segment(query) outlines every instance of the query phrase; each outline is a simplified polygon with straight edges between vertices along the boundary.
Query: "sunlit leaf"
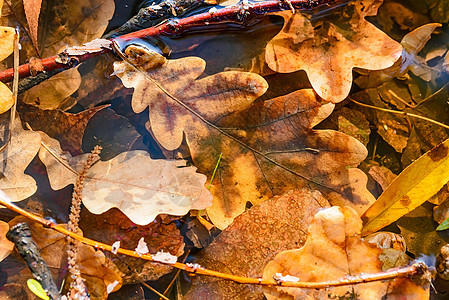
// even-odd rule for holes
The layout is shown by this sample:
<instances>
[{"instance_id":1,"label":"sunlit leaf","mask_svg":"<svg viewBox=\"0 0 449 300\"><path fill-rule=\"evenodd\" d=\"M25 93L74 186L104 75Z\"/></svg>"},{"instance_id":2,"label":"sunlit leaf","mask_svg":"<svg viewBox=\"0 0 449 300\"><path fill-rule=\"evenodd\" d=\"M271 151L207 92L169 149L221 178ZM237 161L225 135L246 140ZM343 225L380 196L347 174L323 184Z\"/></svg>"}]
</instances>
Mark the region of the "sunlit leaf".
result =
<instances>
[{"instance_id":1,"label":"sunlit leaf","mask_svg":"<svg viewBox=\"0 0 449 300\"><path fill-rule=\"evenodd\" d=\"M149 128L159 143L168 150L177 149L185 137L196 168L210 178L215 169L218 156L222 155L211 190L215 200L207 213L216 226L223 229L238 215L244 211L248 201L255 205L277 194L281 194L290 189L312 186L318 188L334 205L343 204L352 205L361 213L375 200L366 189L366 176L359 170L354 168L366 157L366 148L355 139L339 132L330 130L313 130L312 128L332 112L334 105L323 101L310 89L304 89L276 98L252 104L254 100L265 92L267 85L263 78L256 74L243 72L223 72L198 79L205 67L205 62L196 56L173 60L144 60L149 54L136 47L127 47L128 53L143 72L123 62L115 62L115 72L122 80L126 87L135 87L131 105L137 114L149 106Z\"/></svg>"},{"instance_id":2,"label":"sunlit leaf","mask_svg":"<svg viewBox=\"0 0 449 300\"><path fill-rule=\"evenodd\" d=\"M413 163L406 168L388 187L371 207L363 214L362 218L364 225L362 232L365 235L376 231L395 221L401 217L414 209L426 201L440 190L449 180L449 156L448 154L449 140L447 140L426 153Z\"/></svg>"},{"instance_id":3,"label":"sunlit leaf","mask_svg":"<svg viewBox=\"0 0 449 300\"><path fill-rule=\"evenodd\" d=\"M14 243L13 243L6 238L6 234L9 230L9 224L0 220L0 262L4 259L10 254L14 247Z\"/></svg>"},{"instance_id":4,"label":"sunlit leaf","mask_svg":"<svg viewBox=\"0 0 449 300\"><path fill-rule=\"evenodd\" d=\"M299 12L292 15L288 10L274 14L284 17L284 26L280 33L269 42L266 49L266 60L268 65L272 70L283 73L293 72L299 70L305 70L313 87L320 97L335 103L343 100L348 96L352 83L352 68L358 68L376 70L388 68L398 59L402 51L402 46L372 24L365 20L365 17L375 15L378 7L382 1L372 0L365 0L352 2L334 11L332 16L327 15L323 18L312 18Z\"/></svg>"},{"instance_id":5,"label":"sunlit leaf","mask_svg":"<svg viewBox=\"0 0 449 300\"><path fill-rule=\"evenodd\" d=\"M27 285L30 290L38 297L41 299L45 300L49 300L50 299L40 283L37 280L33 279L28 279L27 281Z\"/></svg>"}]
</instances>

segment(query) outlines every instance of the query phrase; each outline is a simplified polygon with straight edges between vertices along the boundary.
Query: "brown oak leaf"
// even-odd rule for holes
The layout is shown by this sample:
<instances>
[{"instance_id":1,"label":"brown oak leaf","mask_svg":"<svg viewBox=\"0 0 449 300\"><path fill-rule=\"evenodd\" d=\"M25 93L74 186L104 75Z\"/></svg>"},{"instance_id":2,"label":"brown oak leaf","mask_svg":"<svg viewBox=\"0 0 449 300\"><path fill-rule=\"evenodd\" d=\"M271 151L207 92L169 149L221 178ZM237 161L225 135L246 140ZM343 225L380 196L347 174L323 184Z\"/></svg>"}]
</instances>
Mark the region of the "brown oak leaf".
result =
<instances>
[{"instance_id":1,"label":"brown oak leaf","mask_svg":"<svg viewBox=\"0 0 449 300\"><path fill-rule=\"evenodd\" d=\"M373 70L389 68L400 57L402 50L402 46L372 24L365 20L365 17L375 15L378 7L383 2L378 0L363 0L351 2L335 10L331 15L325 14L325 17L309 17L299 12L292 15L288 10L274 14L284 17L284 26L280 33L269 42L266 49L266 62L272 70L283 73L288 73L300 70L305 70L313 87L320 97L335 103L343 100L348 96L352 83L352 68L359 68Z\"/></svg>"},{"instance_id":2,"label":"brown oak leaf","mask_svg":"<svg viewBox=\"0 0 449 300\"><path fill-rule=\"evenodd\" d=\"M200 252L197 263L209 269L243 276L256 277L262 276L264 266L278 253L285 250L302 246L305 242L306 234L305 228L309 225L315 213L324 207L329 207L328 201L318 192L306 189L285 192L282 196L276 196L259 205L253 207L236 218L233 223L224 230L204 251ZM186 296L186 299L263 299L263 294L260 286L238 284L230 281L202 276L193 279L191 288Z\"/></svg>"},{"instance_id":3,"label":"brown oak leaf","mask_svg":"<svg viewBox=\"0 0 449 300\"><path fill-rule=\"evenodd\" d=\"M86 237L111 245L116 241L120 241L120 247L126 249L135 249L140 238L144 237L146 243L150 253L154 254L161 251L167 252L178 257L184 253L184 240L179 230L174 222L171 222L168 217L163 220L159 217L149 224L144 226L137 225L133 223L122 213L116 209L112 209L100 215L95 215L90 213L86 210L82 210L80 221L80 227L85 233ZM149 280L156 280L163 275L167 274L172 270L171 266L151 262L123 255L115 255L105 251L105 256L110 260L123 279L124 284L128 284L142 282Z\"/></svg>"},{"instance_id":4,"label":"brown oak leaf","mask_svg":"<svg viewBox=\"0 0 449 300\"><path fill-rule=\"evenodd\" d=\"M51 137L57 139L60 143L63 150L68 151L73 155L77 155L83 153L81 147L83 135L88 122L97 112L109 106L110 105L104 105L80 112L76 114L68 113L58 110L43 110L30 105L22 104L19 107L19 111L22 121L28 123L34 131L43 131Z\"/></svg>"},{"instance_id":5,"label":"brown oak leaf","mask_svg":"<svg viewBox=\"0 0 449 300\"><path fill-rule=\"evenodd\" d=\"M366 190L366 177L360 170L353 168L367 156L366 148L355 139L336 131L310 129L332 112L334 104L322 102L311 89L299 90L284 96L251 105L254 99L263 94L267 87L263 78L256 74L241 72L224 72L195 80L204 71L205 63L201 58L192 57L158 62L159 68L144 59L147 53L134 48L128 52L135 63L148 72L143 72L124 62L115 63L115 72L122 80L126 87L134 87L132 106L135 112L141 112L149 105L150 127L155 137L162 146L168 149L176 149L185 138L195 165L201 173L211 176L215 168L218 158L222 154L211 190L214 196L214 203L207 213L218 228L225 228L238 215L244 211L247 201L256 204L291 189L312 186L320 190L334 204L351 204L362 213L375 198ZM142 67L142 61L147 63Z\"/></svg>"}]
</instances>

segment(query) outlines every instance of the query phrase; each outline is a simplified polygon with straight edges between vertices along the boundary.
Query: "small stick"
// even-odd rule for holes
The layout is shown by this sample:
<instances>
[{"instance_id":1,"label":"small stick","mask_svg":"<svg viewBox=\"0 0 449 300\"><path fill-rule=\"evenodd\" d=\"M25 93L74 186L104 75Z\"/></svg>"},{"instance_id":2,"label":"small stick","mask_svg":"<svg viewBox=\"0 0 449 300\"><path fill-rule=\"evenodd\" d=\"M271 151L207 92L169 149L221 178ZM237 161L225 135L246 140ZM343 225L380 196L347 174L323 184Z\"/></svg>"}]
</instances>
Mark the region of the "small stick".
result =
<instances>
[{"instance_id":1,"label":"small stick","mask_svg":"<svg viewBox=\"0 0 449 300\"><path fill-rule=\"evenodd\" d=\"M444 128L449 129L449 125L447 125L429 118L422 116L416 114L399 111L383 108L378 107L362 103L355 100L349 97L348 99L350 100L358 105L377 110L390 113L402 115L406 117L411 117L420 119L435 124Z\"/></svg>"},{"instance_id":2,"label":"small stick","mask_svg":"<svg viewBox=\"0 0 449 300\"><path fill-rule=\"evenodd\" d=\"M33 242L30 229L27 223L19 223L11 228L6 235L7 238L14 243L19 253L26 262L34 277L41 285L51 299L60 299L61 297L55 283L54 282L50 271L42 257L35 243Z\"/></svg>"},{"instance_id":3,"label":"small stick","mask_svg":"<svg viewBox=\"0 0 449 300\"><path fill-rule=\"evenodd\" d=\"M159 296L163 299L166 300L171 300L168 298L164 295L155 289L145 282L141 282L141 284Z\"/></svg>"}]
</instances>

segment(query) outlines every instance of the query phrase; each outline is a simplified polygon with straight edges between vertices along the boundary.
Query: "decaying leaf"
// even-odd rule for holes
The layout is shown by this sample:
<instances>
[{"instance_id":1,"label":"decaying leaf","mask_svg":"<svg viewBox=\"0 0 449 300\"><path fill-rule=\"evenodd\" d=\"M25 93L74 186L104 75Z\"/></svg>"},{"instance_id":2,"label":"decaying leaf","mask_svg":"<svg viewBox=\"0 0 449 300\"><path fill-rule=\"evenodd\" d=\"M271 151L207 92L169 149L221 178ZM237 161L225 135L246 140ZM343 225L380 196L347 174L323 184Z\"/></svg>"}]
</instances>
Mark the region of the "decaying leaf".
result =
<instances>
[{"instance_id":1,"label":"decaying leaf","mask_svg":"<svg viewBox=\"0 0 449 300\"><path fill-rule=\"evenodd\" d=\"M10 242L6 237L6 233L9 231L9 227L8 223L1 221L0 222L0 261L1 261L9 255L12 251L14 247L14 243Z\"/></svg>"},{"instance_id":2,"label":"decaying leaf","mask_svg":"<svg viewBox=\"0 0 449 300\"><path fill-rule=\"evenodd\" d=\"M75 258L82 277L86 279L85 282L91 299L96 299L98 300L107 298L107 292L106 287L110 284L116 281L119 283L114 290L118 290L122 284L122 280L118 273L113 268L109 267L110 262L105 257L102 251L96 250L91 246L77 243L77 254ZM65 235L48 228L44 228L41 224L38 224L20 216L9 222L10 227L21 222L28 222L34 240L44 260L52 272L55 279L62 269L66 268L67 260L67 249L68 243ZM66 285L70 284L70 278L67 278ZM28 278L33 277L29 274Z\"/></svg>"},{"instance_id":3,"label":"decaying leaf","mask_svg":"<svg viewBox=\"0 0 449 300\"><path fill-rule=\"evenodd\" d=\"M39 17L41 8L42 0L23 0L23 4L25 13L30 31L30 36L32 41L36 48L37 50L38 48L38 38L37 33L38 35L38 29Z\"/></svg>"},{"instance_id":4,"label":"decaying leaf","mask_svg":"<svg viewBox=\"0 0 449 300\"><path fill-rule=\"evenodd\" d=\"M374 232L393 222L414 209L426 201L440 190L449 180L449 140L447 140L426 153L404 170L388 187L377 200L363 215L364 226L362 231L364 235Z\"/></svg>"},{"instance_id":5,"label":"decaying leaf","mask_svg":"<svg viewBox=\"0 0 449 300\"><path fill-rule=\"evenodd\" d=\"M279 273L283 276L295 276L301 281L317 282L321 281L336 280L349 275L376 273L381 271L381 264L378 258L381 250L374 245L361 240L360 234L362 223L357 213L349 207L333 207L317 212L310 226L306 243L301 249L289 250L280 253L265 266L263 279L272 279L275 274ZM353 297L357 299L380 299L394 295L414 296L418 299L425 299L429 297L429 288L419 286L407 279L398 279L393 283L377 282L326 289L316 290L280 287L276 286L264 288L265 294L268 300L277 299L331 299L343 297Z\"/></svg>"},{"instance_id":6,"label":"decaying leaf","mask_svg":"<svg viewBox=\"0 0 449 300\"><path fill-rule=\"evenodd\" d=\"M26 168L38 152L40 145L40 137L38 133L24 130L19 119L17 119L11 132L11 141L0 154L0 171L1 175L0 182L0 189L10 196L13 201L20 201L32 195L36 192L37 188L36 182L31 176L24 174ZM0 123L0 127L2 132L2 137L7 143L9 130L7 129L9 125L9 118L6 116L2 116Z\"/></svg>"},{"instance_id":7,"label":"decaying leaf","mask_svg":"<svg viewBox=\"0 0 449 300\"><path fill-rule=\"evenodd\" d=\"M115 2L111 0L68 1L62 0L56 0L42 8L42 12L48 17L46 26L39 27L39 34L42 38L43 42L40 46L42 57L47 57L60 52L67 46L83 45L84 43L89 42L101 37L108 24L108 21L112 18L115 8Z\"/></svg>"},{"instance_id":8,"label":"decaying leaf","mask_svg":"<svg viewBox=\"0 0 449 300\"><path fill-rule=\"evenodd\" d=\"M311 89L300 90L284 96L251 105L255 98L263 94L267 87L263 78L255 74L242 72L224 72L195 80L204 70L205 62L199 58L191 57L166 61L161 57L157 60L145 61L149 54L136 47L127 47L127 54L144 72L122 62L115 63L115 72L122 80L125 86L135 88L132 101L133 110L140 113L149 105L150 127L155 137L165 149L176 149L185 137L195 165L201 173L211 176L221 152L222 156L211 191L214 195L214 203L208 210L209 216L217 227L224 228L238 215L244 211L247 201L258 204L276 194L281 194L287 190L307 186L318 188L334 204L351 204L362 213L374 199L366 189L366 177L360 170L353 168L366 157L366 148L353 138L331 130L312 130L311 128L332 112L334 104L322 102Z\"/></svg>"},{"instance_id":9,"label":"decaying leaf","mask_svg":"<svg viewBox=\"0 0 449 300\"><path fill-rule=\"evenodd\" d=\"M276 196L250 209L239 216L205 249L199 255L197 263L204 267L218 271L252 277L261 277L265 264L281 251L302 246L305 242L306 234L305 228L309 225L315 213L324 207L329 207L328 202L319 192L305 189L286 192L281 196ZM190 299L261 299L263 296L261 286L245 285L201 276L193 279L192 286L185 298Z\"/></svg>"},{"instance_id":10,"label":"decaying leaf","mask_svg":"<svg viewBox=\"0 0 449 300\"><path fill-rule=\"evenodd\" d=\"M76 67L62 72L50 78L26 91L22 96L22 101L27 104L34 105L44 110L48 110L59 109L64 110L72 107L76 103L72 101L66 102L70 95L74 93L79 88L81 81L81 77Z\"/></svg>"},{"instance_id":11,"label":"decaying leaf","mask_svg":"<svg viewBox=\"0 0 449 300\"><path fill-rule=\"evenodd\" d=\"M122 213L118 210L114 208L100 215L95 215L90 213L86 210L82 210L80 223L80 227L85 233L86 237L111 245L116 241L120 241L120 247L126 249L135 249L139 240L143 238L151 254L163 251L179 257L184 253L184 241L180 232L175 223L168 218L163 220L159 217L149 224L144 226L137 225L132 222ZM172 270L171 266L154 263L139 259L123 255L116 255L105 251L105 256L111 261L117 271L121 275L124 284L138 283L150 280L156 280L163 275L168 273Z\"/></svg>"},{"instance_id":12,"label":"decaying leaf","mask_svg":"<svg viewBox=\"0 0 449 300\"><path fill-rule=\"evenodd\" d=\"M272 70L283 73L293 72L302 69L306 71L312 86L320 97L335 103L343 100L348 96L352 83L352 68L359 68L373 70L389 68L399 58L402 51L402 46L372 24L365 20L365 17L375 15L378 7L382 1L376 0L364 0L352 2L340 8L331 15L325 15L325 20L320 19L314 20L303 14L297 13L292 15L288 10L274 14L284 17L284 26L281 32L268 43L266 50L266 62Z\"/></svg>"},{"instance_id":13,"label":"decaying leaf","mask_svg":"<svg viewBox=\"0 0 449 300\"><path fill-rule=\"evenodd\" d=\"M146 151L130 151L125 152L106 162L100 161L89 169L83 192L83 204L92 212L98 214L102 213L113 207L117 207L135 223L141 225L145 225L153 221L158 214L184 215L191 209L204 209L210 206L212 202L212 196L205 187L206 176L196 173L196 167L185 167L185 161L152 160Z\"/></svg>"},{"instance_id":14,"label":"decaying leaf","mask_svg":"<svg viewBox=\"0 0 449 300\"><path fill-rule=\"evenodd\" d=\"M97 112L107 107L109 105L104 105L80 112L76 114L66 113L59 110L42 110L33 106L21 104L23 105L19 105L19 112L22 122L27 122L34 131L43 131L51 137L57 139L60 143L63 150L68 151L73 155L77 155L82 153L81 145L84 132L88 122Z\"/></svg>"}]
</instances>

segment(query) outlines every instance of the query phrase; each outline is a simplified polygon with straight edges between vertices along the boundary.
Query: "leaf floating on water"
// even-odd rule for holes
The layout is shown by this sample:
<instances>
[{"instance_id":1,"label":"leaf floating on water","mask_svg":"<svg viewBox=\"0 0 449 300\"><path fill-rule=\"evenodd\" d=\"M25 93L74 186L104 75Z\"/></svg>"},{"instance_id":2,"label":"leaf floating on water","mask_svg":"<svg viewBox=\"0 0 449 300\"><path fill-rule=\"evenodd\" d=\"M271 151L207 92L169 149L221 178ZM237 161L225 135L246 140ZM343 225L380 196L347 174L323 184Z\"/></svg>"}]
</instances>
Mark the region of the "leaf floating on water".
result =
<instances>
[{"instance_id":1,"label":"leaf floating on water","mask_svg":"<svg viewBox=\"0 0 449 300\"><path fill-rule=\"evenodd\" d=\"M145 225L153 221L158 214L184 215L191 209L204 209L210 206L212 202L212 197L209 191L205 188L206 176L195 172L196 167L185 167L185 161L152 160L146 151L131 151L123 153L108 161L100 161L90 168L85 183L83 193L83 203L90 212L100 214L114 207L119 209L136 224Z\"/></svg>"},{"instance_id":2,"label":"leaf floating on water","mask_svg":"<svg viewBox=\"0 0 449 300\"><path fill-rule=\"evenodd\" d=\"M372 24L365 20L365 17L375 15L378 7L382 1L374 0L363 0L350 3L340 8L341 11L335 11L333 17L326 16L326 20L312 20L306 15L298 13L292 15L288 10L274 14L284 17L284 26L280 33L269 42L266 49L266 60L268 65L272 70L283 73L288 73L300 70L305 70L313 87L320 97L335 103L342 101L348 96L352 83L352 68L358 68L376 70L388 68L398 59L402 51L402 46Z\"/></svg>"},{"instance_id":3,"label":"leaf floating on water","mask_svg":"<svg viewBox=\"0 0 449 300\"><path fill-rule=\"evenodd\" d=\"M370 208L363 214L362 218L364 225L362 232L365 235L376 231L390 224L422 204L439 191L449 180L449 140L445 141L423 155L417 160L407 167L387 188Z\"/></svg>"}]
</instances>

